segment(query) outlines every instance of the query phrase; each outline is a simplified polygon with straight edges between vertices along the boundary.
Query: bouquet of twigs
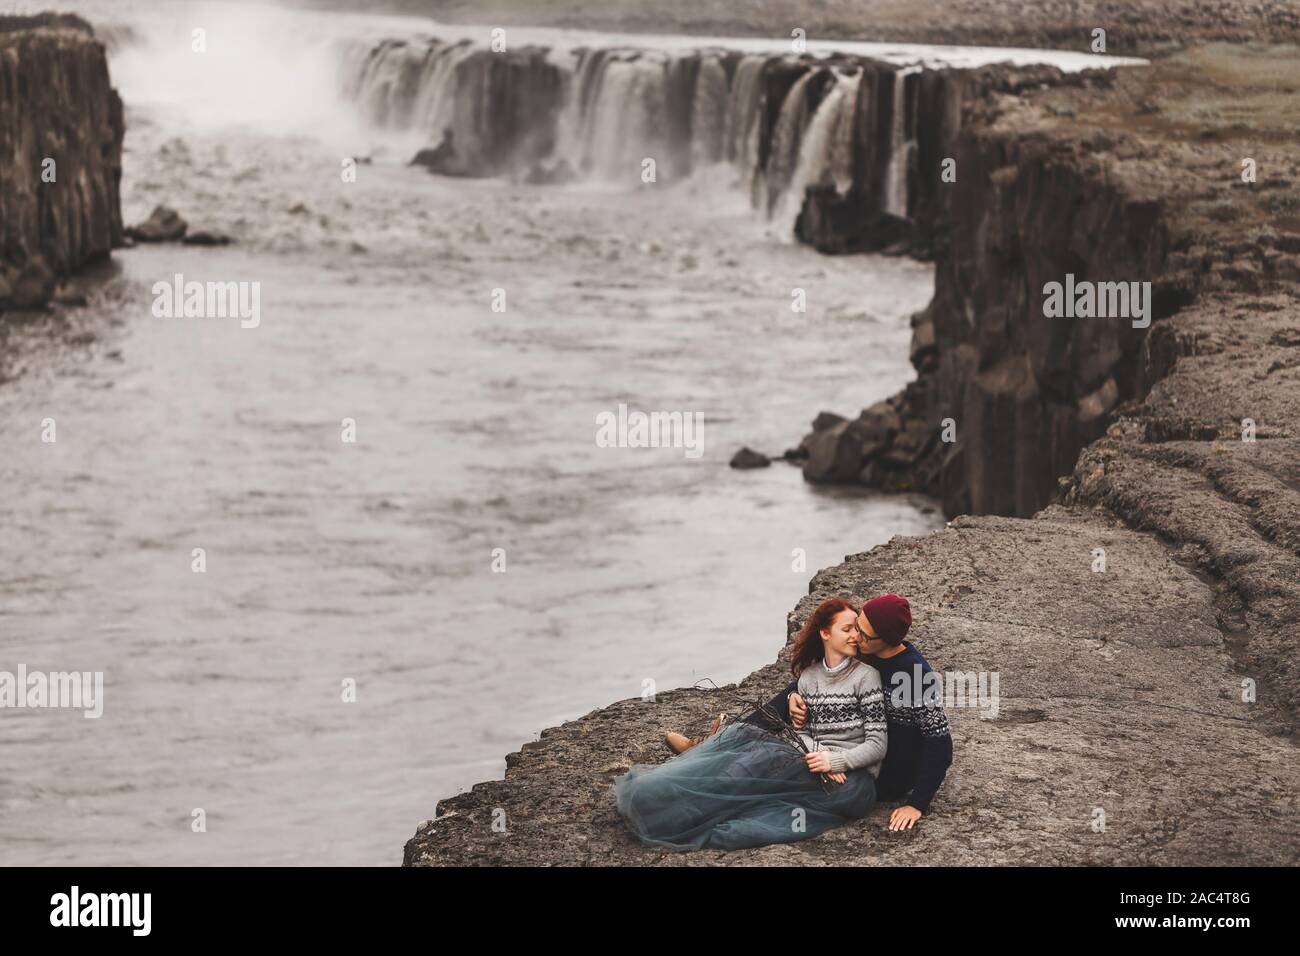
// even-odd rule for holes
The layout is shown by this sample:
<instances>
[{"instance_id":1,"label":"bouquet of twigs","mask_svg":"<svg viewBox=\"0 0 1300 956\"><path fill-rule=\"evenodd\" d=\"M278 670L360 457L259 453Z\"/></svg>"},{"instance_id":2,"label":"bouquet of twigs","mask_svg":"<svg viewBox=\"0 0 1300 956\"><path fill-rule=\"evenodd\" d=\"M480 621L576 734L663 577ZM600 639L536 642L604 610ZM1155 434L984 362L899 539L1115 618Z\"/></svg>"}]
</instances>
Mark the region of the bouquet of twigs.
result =
<instances>
[{"instance_id":1,"label":"bouquet of twigs","mask_svg":"<svg viewBox=\"0 0 1300 956\"><path fill-rule=\"evenodd\" d=\"M754 713L761 714L766 720L768 726L763 728L770 731L775 736L789 743L804 755L812 752L789 722L766 703L748 698L731 688L722 688L710 679L706 678L696 682L695 689L721 691L729 696L736 706L741 708L741 720ZM827 774L821 772L818 776L823 790L829 794L833 783Z\"/></svg>"}]
</instances>

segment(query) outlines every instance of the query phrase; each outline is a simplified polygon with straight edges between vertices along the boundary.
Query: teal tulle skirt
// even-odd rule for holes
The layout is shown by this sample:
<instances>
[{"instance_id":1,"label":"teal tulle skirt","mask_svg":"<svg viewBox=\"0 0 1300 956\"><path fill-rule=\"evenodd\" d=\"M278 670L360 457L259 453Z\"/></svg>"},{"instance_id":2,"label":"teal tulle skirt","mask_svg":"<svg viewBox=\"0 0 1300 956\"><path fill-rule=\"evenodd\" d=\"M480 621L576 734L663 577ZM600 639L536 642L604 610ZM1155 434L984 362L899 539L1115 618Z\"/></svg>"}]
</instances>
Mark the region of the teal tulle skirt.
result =
<instances>
[{"instance_id":1,"label":"teal tulle skirt","mask_svg":"<svg viewBox=\"0 0 1300 956\"><path fill-rule=\"evenodd\" d=\"M847 782L824 789L819 776L809 772L799 749L754 725L738 723L661 765L637 765L614 782L617 811L644 844L675 850L713 849L728 850L804 840L865 815L876 801L875 780L867 770L849 771Z\"/></svg>"}]
</instances>

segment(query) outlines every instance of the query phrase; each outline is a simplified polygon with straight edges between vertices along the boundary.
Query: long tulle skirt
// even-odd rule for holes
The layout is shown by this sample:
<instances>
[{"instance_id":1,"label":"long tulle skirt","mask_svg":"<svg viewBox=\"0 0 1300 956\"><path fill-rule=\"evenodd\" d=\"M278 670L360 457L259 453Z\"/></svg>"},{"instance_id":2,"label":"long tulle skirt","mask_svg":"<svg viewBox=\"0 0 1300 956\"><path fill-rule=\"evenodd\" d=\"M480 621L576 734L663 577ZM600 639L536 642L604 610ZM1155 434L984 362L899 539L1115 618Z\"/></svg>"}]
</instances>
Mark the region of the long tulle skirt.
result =
<instances>
[{"instance_id":1,"label":"long tulle skirt","mask_svg":"<svg viewBox=\"0 0 1300 956\"><path fill-rule=\"evenodd\" d=\"M617 809L642 843L674 850L709 849L735 849L804 840L867 814L876 799L874 779L867 770L849 771L846 783L823 786L819 776L808 771L801 752L791 744L751 724L738 723L661 765L637 765L614 782Z\"/></svg>"}]
</instances>

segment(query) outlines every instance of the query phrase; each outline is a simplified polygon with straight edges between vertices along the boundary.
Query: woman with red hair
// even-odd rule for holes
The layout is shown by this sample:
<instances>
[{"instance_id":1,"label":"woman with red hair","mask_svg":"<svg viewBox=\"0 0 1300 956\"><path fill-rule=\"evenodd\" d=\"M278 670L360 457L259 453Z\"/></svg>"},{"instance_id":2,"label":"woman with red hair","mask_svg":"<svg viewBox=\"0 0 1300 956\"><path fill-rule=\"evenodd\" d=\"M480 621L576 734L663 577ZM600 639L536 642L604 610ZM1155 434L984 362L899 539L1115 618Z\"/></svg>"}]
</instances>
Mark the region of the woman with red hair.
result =
<instances>
[{"instance_id":1,"label":"woman with red hair","mask_svg":"<svg viewBox=\"0 0 1300 956\"><path fill-rule=\"evenodd\" d=\"M886 727L882 686L877 670L855 659L862 636L857 624L858 608L845 598L824 600L809 617L794 642L790 662L809 715L798 733L806 751L755 723L735 723L662 765L637 765L614 783L617 808L642 843L674 850L740 848L802 840L867 814L875 800L875 778L886 751Z\"/></svg>"}]
</instances>

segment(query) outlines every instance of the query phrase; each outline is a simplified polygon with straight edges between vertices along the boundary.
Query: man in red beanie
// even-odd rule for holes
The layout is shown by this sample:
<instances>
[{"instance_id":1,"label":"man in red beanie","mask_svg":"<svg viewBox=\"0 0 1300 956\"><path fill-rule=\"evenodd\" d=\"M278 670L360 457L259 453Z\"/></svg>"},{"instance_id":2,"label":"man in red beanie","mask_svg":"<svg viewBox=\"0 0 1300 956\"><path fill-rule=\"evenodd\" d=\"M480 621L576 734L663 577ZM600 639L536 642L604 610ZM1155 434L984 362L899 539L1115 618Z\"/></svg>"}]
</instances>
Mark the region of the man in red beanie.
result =
<instances>
[{"instance_id":1,"label":"man in red beanie","mask_svg":"<svg viewBox=\"0 0 1300 956\"><path fill-rule=\"evenodd\" d=\"M859 613L857 622L861 636L857 656L879 670L885 691L887 751L875 784L880 801L902 801L890 814L889 830L911 829L928 810L952 760L952 741L940 694L924 693L932 667L906 638L911 622L910 603L903 597L887 593L867 602ZM789 721L796 728L802 727L808 717L806 704L797 692L797 682L793 682L767 704L767 709ZM676 733L666 735L668 746L680 754L718 731L723 721L720 716L706 737L692 740ZM747 720L762 726L768 722L760 713Z\"/></svg>"},{"instance_id":2,"label":"man in red beanie","mask_svg":"<svg viewBox=\"0 0 1300 956\"><path fill-rule=\"evenodd\" d=\"M864 621L869 629L862 632L873 639L880 639L886 646L895 647L902 644L912 622L910 604L906 599L896 594L888 593L870 600L863 606L859 616L859 628L863 627Z\"/></svg>"}]
</instances>

